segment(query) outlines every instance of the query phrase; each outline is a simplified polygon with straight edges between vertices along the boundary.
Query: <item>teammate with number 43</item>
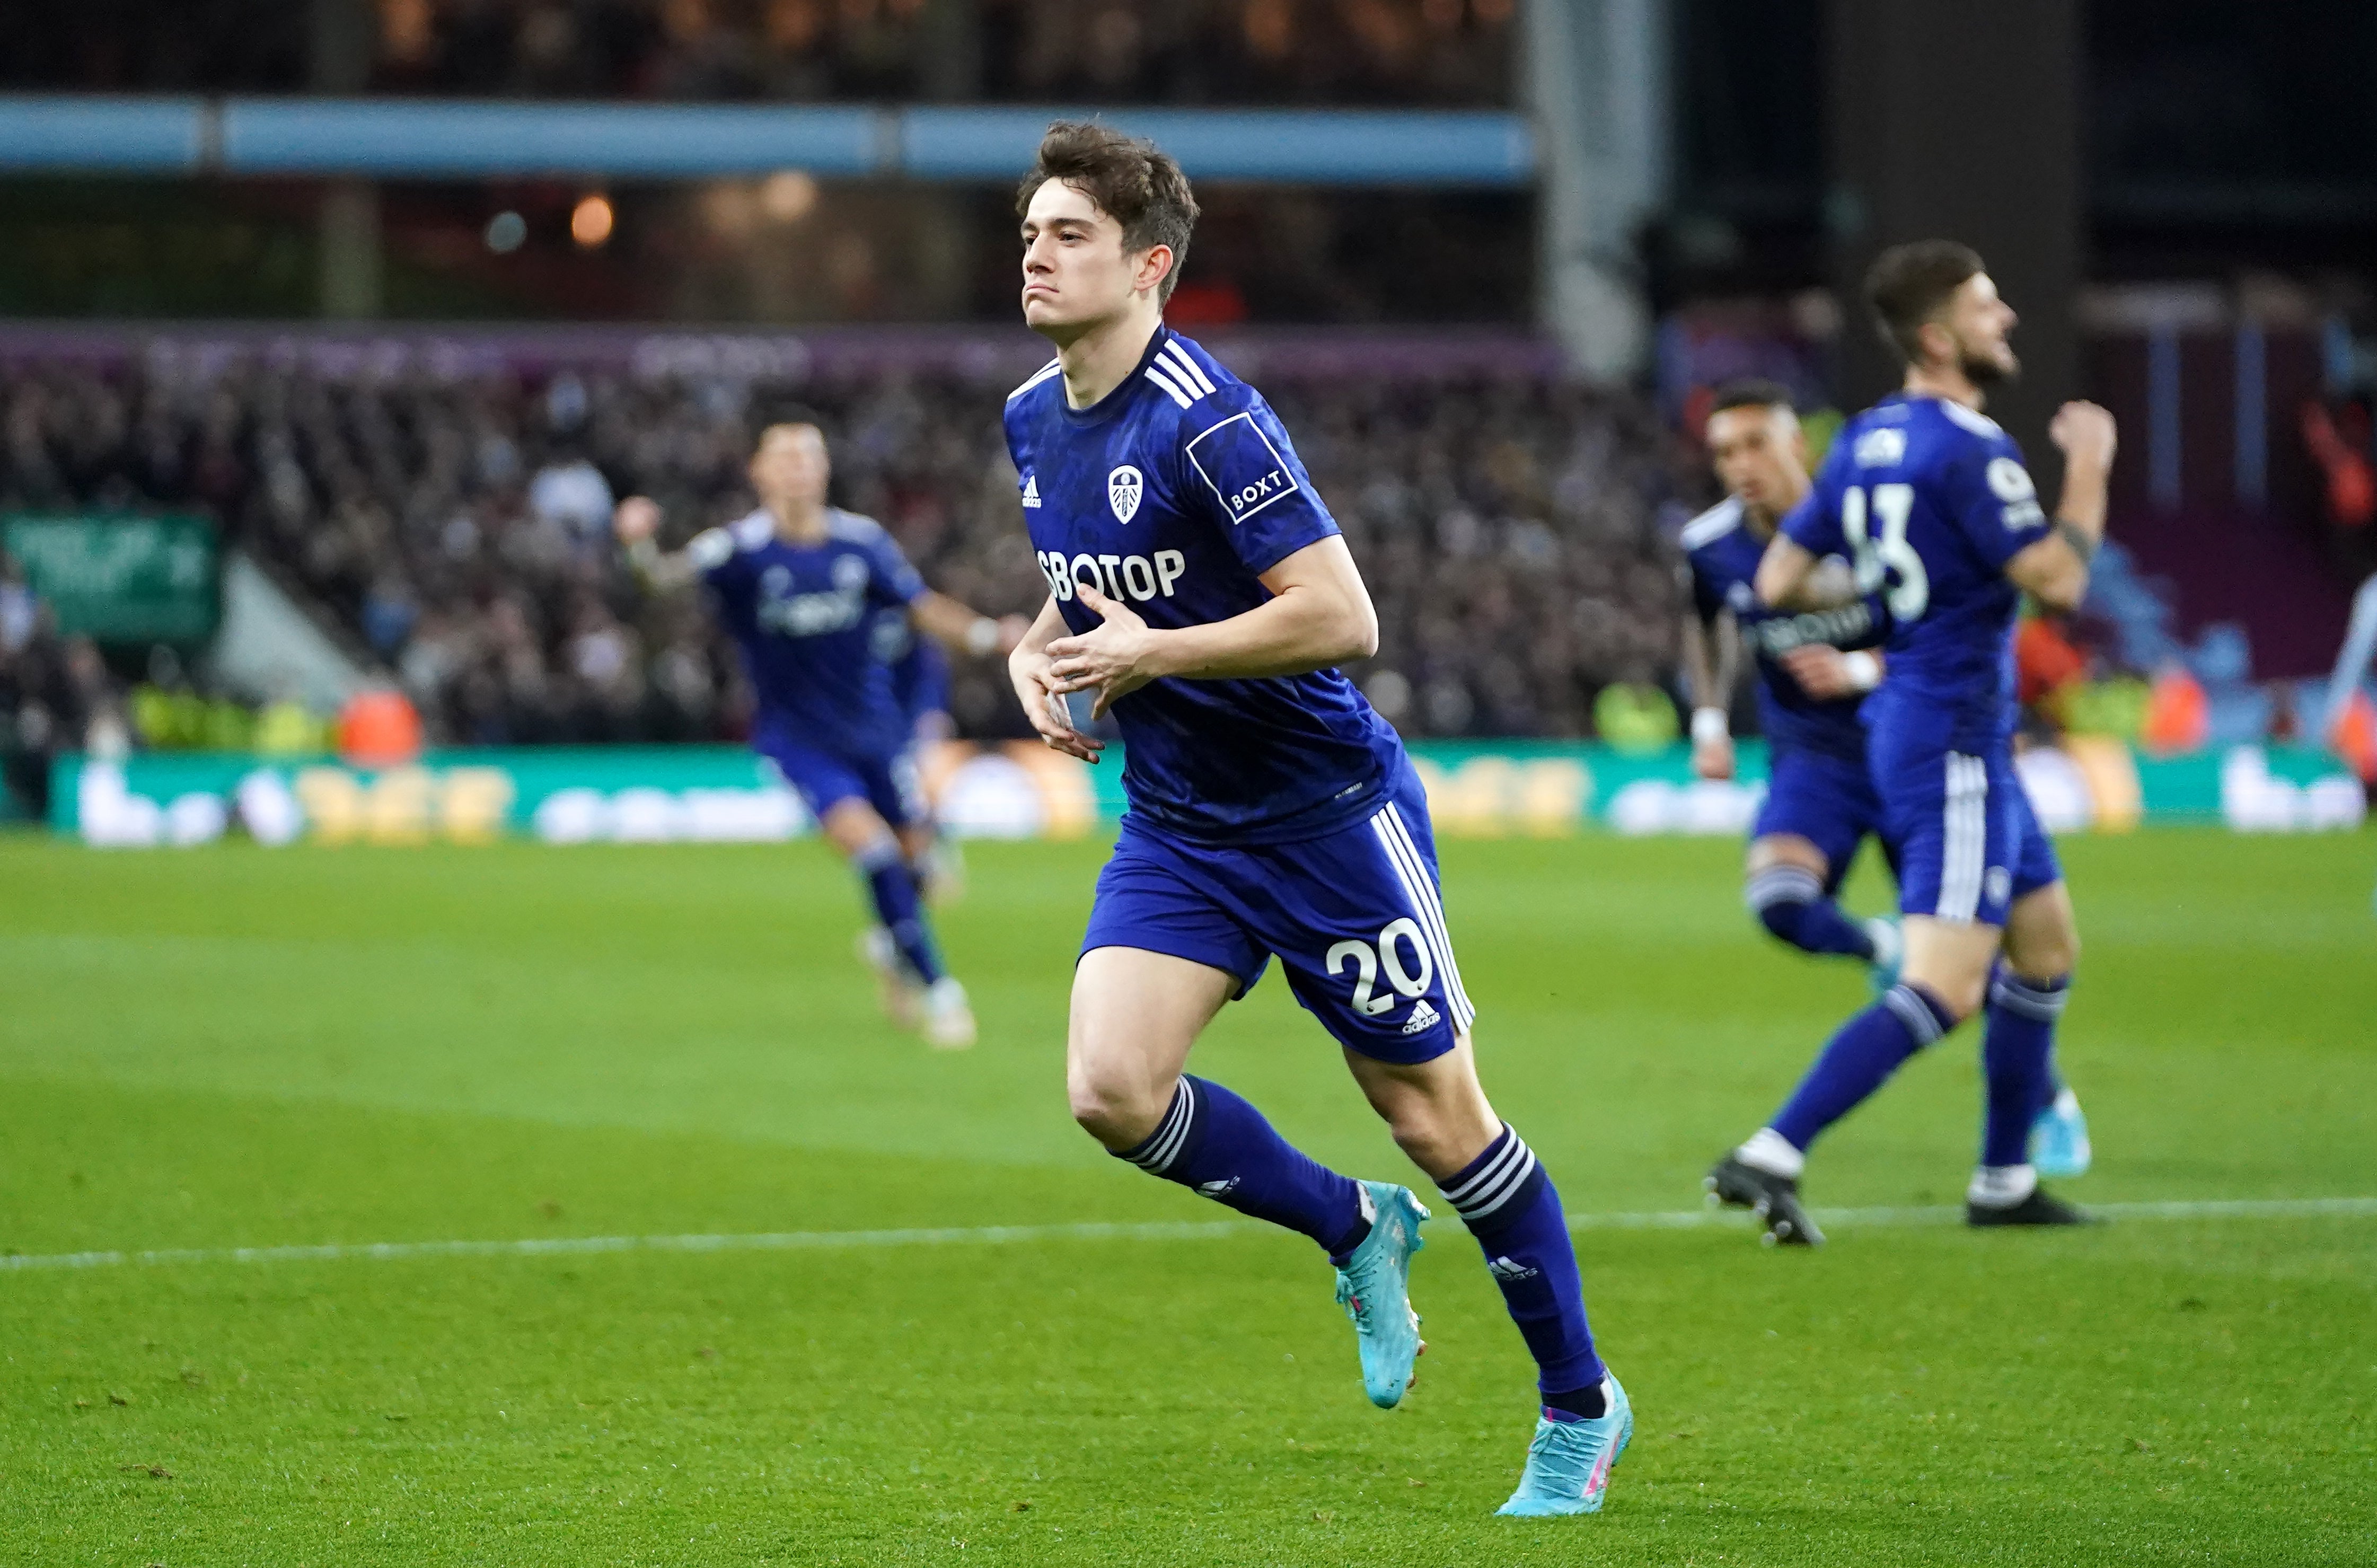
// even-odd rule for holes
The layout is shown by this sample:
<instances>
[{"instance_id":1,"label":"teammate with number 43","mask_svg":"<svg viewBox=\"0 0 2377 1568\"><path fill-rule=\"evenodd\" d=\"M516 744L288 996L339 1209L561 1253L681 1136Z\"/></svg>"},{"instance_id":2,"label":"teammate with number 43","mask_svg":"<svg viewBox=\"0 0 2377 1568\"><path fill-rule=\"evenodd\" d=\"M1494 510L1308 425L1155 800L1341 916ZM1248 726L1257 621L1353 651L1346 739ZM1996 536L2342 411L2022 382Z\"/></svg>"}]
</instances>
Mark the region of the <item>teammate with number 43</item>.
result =
<instances>
[{"instance_id":1,"label":"teammate with number 43","mask_svg":"<svg viewBox=\"0 0 2377 1568\"><path fill-rule=\"evenodd\" d=\"M2053 520L2042 509L2015 443L1981 412L1988 389L2019 370L2007 337L2016 319L1975 252L1953 242L1925 241L1885 251L1865 285L1880 329L1907 364L1904 389L1848 422L1837 437L1809 497L1788 513L1755 573L1757 597L1779 608L1799 605L1822 557L1848 557L1863 592L1881 591L1891 617L1887 676L1866 706L1870 772L1900 856L1905 951L1898 984L1837 1032L1774 1119L1719 1161L1705 1183L1714 1198L1757 1211L1772 1241L1810 1245L1822 1239L1799 1203L1798 1179L1811 1141L1876 1090L1903 1062L1987 1005L1983 1054L1987 1095L1981 1156L1967 1191L1966 1220L1976 1227L2077 1224L2087 1216L2041 1189L2027 1150L2034 1122L2057 1099L2052 1041L2079 949L2072 910L2052 845L2037 824L2013 765L2014 614L2022 592L2056 610L2079 604L2102 536L2116 430L2112 416L2091 402L2064 403L2049 428L2067 461L2062 501Z\"/></svg>"},{"instance_id":2,"label":"teammate with number 43","mask_svg":"<svg viewBox=\"0 0 2377 1568\"><path fill-rule=\"evenodd\" d=\"M1244 1214L1303 1233L1331 1256L1340 1301L1355 1325L1366 1393L1380 1407L1402 1400L1421 1347L1406 1280L1427 1212L1407 1188L1330 1171L1290 1145L1246 1099L1183 1070L1199 1034L1278 956L1294 995L1337 1038L1353 1076L1402 1147L1462 1214L1538 1365L1541 1416L1509 1514L1595 1512L1632 1428L1627 1397L1595 1354L1561 1203L1535 1155L1492 1110L1475 1074L1467 1000L1449 940L1425 798L1398 738L1335 665L1375 650L1377 618L1352 555L1264 400L1161 318L1198 211L1177 163L1151 146L1093 124L1052 126L1020 192L1024 317L1059 354L1009 398L1004 417L1025 518L1052 595L1009 661L1018 697L1047 745L1095 763L1103 744L1074 725L1068 699L1117 720L1127 748L1128 816L1099 884L1073 982L1067 1069L1073 1115L1111 1154Z\"/></svg>"}]
</instances>

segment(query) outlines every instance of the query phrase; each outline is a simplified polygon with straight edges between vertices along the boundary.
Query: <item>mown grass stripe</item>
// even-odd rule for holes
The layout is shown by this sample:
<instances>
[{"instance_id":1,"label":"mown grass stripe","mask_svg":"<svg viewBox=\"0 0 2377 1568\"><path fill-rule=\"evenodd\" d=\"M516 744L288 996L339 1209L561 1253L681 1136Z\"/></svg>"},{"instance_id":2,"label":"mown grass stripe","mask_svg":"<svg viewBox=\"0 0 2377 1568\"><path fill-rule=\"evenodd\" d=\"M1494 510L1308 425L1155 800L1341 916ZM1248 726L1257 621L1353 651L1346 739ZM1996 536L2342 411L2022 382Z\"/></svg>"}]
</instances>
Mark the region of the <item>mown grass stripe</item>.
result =
<instances>
[{"instance_id":1,"label":"mown grass stripe","mask_svg":"<svg viewBox=\"0 0 2377 1568\"><path fill-rule=\"evenodd\" d=\"M641 1251L714 1252L1015 1244L1044 1241L1203 1239L1271 1228L1252 1220L1091 1222L1037 1225L744 1233L421 1241L0 1255L0 1272L87 1269L138 1265L417 1260L448 1257L543 1257ZM2200 1200L2098 1203L2090 1211L2110 1220L2218 1220L2245 1218L2377 1217L2377 1196L2259 1200ZM1749 1225L1747 1214L1704 1207L1688 1210L1571 1215L1571 1229L1678 1229ZM1961 1205L1817 1209L1814 1215L1827 1226L1889 1227L1961 1223Z\"/></svg>"}]
</instances>

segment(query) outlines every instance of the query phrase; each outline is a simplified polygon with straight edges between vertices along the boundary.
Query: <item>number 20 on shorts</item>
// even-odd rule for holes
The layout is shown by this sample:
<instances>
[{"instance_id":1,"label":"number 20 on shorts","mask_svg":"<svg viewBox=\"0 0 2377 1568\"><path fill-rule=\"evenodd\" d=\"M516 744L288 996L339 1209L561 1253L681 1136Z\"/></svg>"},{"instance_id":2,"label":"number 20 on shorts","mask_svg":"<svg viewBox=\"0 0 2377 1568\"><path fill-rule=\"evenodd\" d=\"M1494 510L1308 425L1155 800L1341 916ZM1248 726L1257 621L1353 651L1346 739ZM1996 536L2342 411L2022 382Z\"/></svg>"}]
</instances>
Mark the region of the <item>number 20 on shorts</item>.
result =
<instances>
[{"instance_id":1,"label":"number 20 on shorts","mask_svg":"<svg viewBox=\"0 0 2377 1568\"><path fill-rule=\"evenodd\" d=\"M1426 993L1433 978L1432 959L1417 921L1405 916L1388 924L1380 931L1376 945L1358 940L1341 940L1330 948L1324 960L1327 973L1340 975L1350 962L1356 972L1351 1002L1356 1011L1370 1017L1384 1013L1397 1005L1397 996L1374 994L1381 968L1393 992L1404 998L1419 998ZM1418 965L1415 974L1406 966L1404 947L1406 942Z\"/></svg>"}]
</instances>

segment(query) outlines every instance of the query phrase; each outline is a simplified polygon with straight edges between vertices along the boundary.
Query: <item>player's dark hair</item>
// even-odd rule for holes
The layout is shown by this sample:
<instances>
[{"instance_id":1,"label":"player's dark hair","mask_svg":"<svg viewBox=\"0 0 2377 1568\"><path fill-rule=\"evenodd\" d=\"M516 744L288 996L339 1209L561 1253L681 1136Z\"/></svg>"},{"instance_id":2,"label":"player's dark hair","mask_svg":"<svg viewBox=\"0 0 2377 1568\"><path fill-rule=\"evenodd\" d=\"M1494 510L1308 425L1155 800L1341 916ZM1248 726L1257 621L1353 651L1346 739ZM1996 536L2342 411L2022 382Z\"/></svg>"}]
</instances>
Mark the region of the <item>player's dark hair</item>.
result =
<instances>
[{"instance_id":1,"label":"player's dark hair","mask_svg":"<svg viewBox=\"0 0 2377 1568\"><path fill-rule=\"evenodd\" d=\"M749 448L754 456L765 445L771 433L780 428L811 427L818 430L822 439L829 435L825 420L816 410L805 404L786 401L768 403L754 410L748 421L751 434Z\"/></svg>"},{"instance_id":2,"label":"player's dark hair","mask_svg":"<svg viewBox=\"0 0 2377 1568\"><path fill-rule=\"evenodd\" d=\"M1921 357L1919 334L1922 325L1934 319L1954 292L1968 280L1987 269L1981 257L1970 246L1950 240L1925 240L1894 245L1881 252L1867 273L1862 292L1882 338L1909 365Z\"/></svg>"},{"instance_id":3,"label":"player's dark hair","mask_svg":"<svg viewBox=\"0 0 2377 1568\"><path fill-rule=\"evenodd\" d=\"M1081 193L1121 225L1123 252L1133 255L1163 244L1172 252L1172 267L1157 287L1159 304L1168 299L1180 276L1199 208L1178 162L1148 141L1093 122L1057 122L1045 133L1033 166L1020 184L1017 199L1018 217L1026 216L1032 197L1045 183L1054 179Z\"/></svg>"},{"instance_id":4,"label":"player's dark hair","mask_svg":"<svg viewBox=\"0 0 2377 1568\"><path fill-rule=\"evenodd\" d=\"M1794 410L1794 400L1789 390L1777 381L1759 377L1737 377L1721 383L1714 389L1708 413L1710 416L1735 409L1779 407L1787 410Z\"/></svg>"}]
</instances>

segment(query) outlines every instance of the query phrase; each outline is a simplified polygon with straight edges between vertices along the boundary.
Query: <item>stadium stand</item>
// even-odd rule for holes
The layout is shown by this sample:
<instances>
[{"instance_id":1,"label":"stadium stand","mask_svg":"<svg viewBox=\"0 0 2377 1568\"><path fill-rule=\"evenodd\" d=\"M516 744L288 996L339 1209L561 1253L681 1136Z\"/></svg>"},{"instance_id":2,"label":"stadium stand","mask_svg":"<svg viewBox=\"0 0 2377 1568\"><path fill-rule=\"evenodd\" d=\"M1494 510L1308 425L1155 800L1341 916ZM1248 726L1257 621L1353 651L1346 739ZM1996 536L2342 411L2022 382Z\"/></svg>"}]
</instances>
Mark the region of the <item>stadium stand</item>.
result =
<instances>
[{"instance_id":1,"label":"stadium stand","mask_svg":"<svg viewBox=\"0 0 2377 1568\"><path fill-rule=\"evenodd\" d=\"M739 513L748 428L795 395L821 414L835 445L837 501L883 520L934 584L993 612L1034 610L1045 590L1029 551L996 413L1003 386L953 374L895 374L795 387L599 369L448 377L334 377L249 361L200 376L141 365L17 360L0 372L0 509L71 505L107 511L202 508L220 520L227 539L340 621L414 696L436 740L457 743L631 741L733 736L745 711L731 657L694 603L645 599L615 557L606 525L613 496L647 492L667 507L676 536ZM1672 529L1705 497L1697 464L1639 398L1544 379L1483 377L1446 396L1447 380L1260 375L1365 565L1382 619L1381 652L1357 674L1393 722L1413 735L1589 735L1595 697L1612 681L1664 681L1672 664ZM962 662L952 686L952 715L971 736L1021 734L1000 669Z\"/></svg>"}]
</instances>

